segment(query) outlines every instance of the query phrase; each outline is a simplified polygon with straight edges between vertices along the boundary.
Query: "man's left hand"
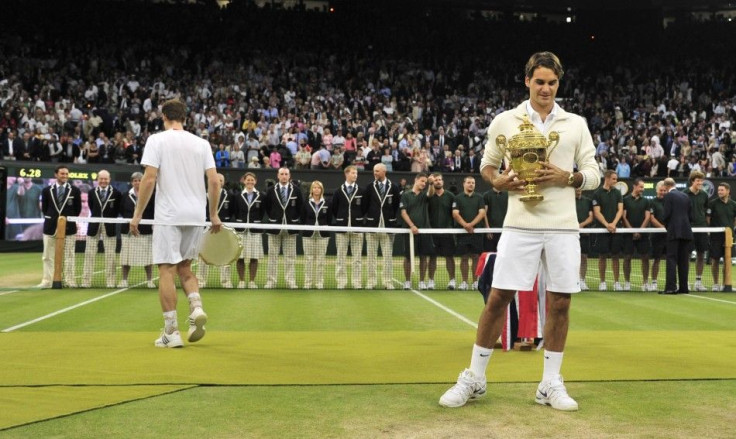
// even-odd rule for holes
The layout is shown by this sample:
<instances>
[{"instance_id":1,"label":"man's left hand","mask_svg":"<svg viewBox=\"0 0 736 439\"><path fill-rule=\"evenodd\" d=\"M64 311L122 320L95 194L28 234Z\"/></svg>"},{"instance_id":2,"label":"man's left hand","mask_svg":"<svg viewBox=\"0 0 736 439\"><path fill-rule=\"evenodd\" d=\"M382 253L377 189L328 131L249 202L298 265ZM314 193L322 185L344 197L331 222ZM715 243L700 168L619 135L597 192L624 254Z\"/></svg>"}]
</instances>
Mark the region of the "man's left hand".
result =
<instances>
[{"instance_id":1,"label":"man's left hand","mask_svg":"<svg viewBox=\"0 0 736 439\"><path fill-rule=\"evenodd\" d=\"M568 184L569 172L562 169L550 163L551 162L540 161L539 164L543 167L535 171L537 175L533 181L538 184L542 183L550 185L565 186Z\"/></svg>"}]
</instances>

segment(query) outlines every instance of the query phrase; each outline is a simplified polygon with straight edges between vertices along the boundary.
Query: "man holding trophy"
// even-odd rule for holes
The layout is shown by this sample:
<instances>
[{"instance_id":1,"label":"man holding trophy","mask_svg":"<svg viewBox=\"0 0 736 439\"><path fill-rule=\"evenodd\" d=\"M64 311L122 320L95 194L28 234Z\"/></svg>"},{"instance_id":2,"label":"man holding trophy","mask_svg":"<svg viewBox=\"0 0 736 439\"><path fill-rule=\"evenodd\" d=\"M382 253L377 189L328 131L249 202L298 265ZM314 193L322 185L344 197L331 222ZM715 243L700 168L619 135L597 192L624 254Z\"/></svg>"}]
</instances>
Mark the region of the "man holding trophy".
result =
<instances>
[{"instance_id":1,"label":"man holding trophy","mask_svg":"<svg viewBox=\"0 0 736 439\"><path fill-rule=\"evenodd\" d=\"M579 278L580 253L578 225L575 206L575 189L592 190L600 184L600 174L594 157L595 149L586 121L580 116L565 111L554 101L564 71L557 56L550 52L538 52L531 56L525 67L525 84L529 91L529 99L514 109L502 113L493 120L488 131L488 141L481 164L481 174L495 189L509 192L508 209L494 267L491 293L480 319L469 368L460 373L457 383L440 398L440 405L447 407L460 407L470 400L483 396L486 391L486 369L493 351L492 347L501 334L507 307L517 291L532 291L540 266L544 268L547 285L547 316L544 328L544 365L543 376L536 393L536 402L560 410L578 410L578 403L568 395L560 373L569 323L569 310L572 294L580 291Z\"/></svg>"}]
</instances>

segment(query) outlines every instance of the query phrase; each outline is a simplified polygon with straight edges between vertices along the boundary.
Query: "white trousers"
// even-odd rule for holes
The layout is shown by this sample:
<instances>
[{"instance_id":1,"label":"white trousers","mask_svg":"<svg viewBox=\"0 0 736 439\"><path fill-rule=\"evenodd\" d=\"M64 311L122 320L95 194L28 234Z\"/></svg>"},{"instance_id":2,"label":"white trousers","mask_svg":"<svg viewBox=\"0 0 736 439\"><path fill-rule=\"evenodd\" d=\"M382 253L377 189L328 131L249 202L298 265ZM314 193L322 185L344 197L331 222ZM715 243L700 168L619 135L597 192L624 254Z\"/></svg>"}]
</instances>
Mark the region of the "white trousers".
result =
<instances>
[{"instance_id":1,"label":"white trousers","mask_svg":"<svg viewBox=\"0 0 736 439\"><path fill-rule=\"evenodd\" d=\"M348 247L351 251L352 283L353 288L361 288L362 276L362 261L363 233L338 233L335 235L336 241L336 249L337 253L336 270L335 275L338 288L344 288L347 283L347 257Z\"/></svg>"},{"instance_id":2,"label":"white trousers","mask_svg":"<svg viewBox=\"0 0 736 439\"><path fill-rule=\"evenodd\" d=\"M43 265L42 284L51 285L53 281L55 255L56 237L44 234L43 237L43 250L42 259ZM67 286L70 282L75 283L75 247L76 235L65 236L64 264L63 265L63 279Z\"/></svg>"},{"instance_id":3,"label":"white trousers","mask_svg":"<svg viewBox=\"0 0 736 439\"><path fill-rule=\"evenodd\" d=\"M324 285L324 277L325 259L329 238L316 236L317 237L303 237L302 241L304 248L305 261L304 262L304 288L311 288L313 281L316 286L321 287Z\"/></svg>"},{"instance_id":4,"label":"white trousers","mask_svg":"<svg viewBox=\"0 0 736 439\"><path fill-rule=\"evenodd\" d=\"M383 233L366 233L367 262L367 285L370 287L374 286L378 279L382 279L385 287L393 284L392 280L393 276L392 270L393 258L393 247L394 235ZM377 256L379 247L380 247L383 259L383 264L382 277L378 278L377 267L378 269Z\"/></svg>"},{"instance_id":5,"label":"white trousers","mask_svg":"<svg viewBox=\"0 0 736 439\"><path fill-rule=\"evenodd\" d=\"M279 234L268 234L268 250L267 273L267 283L274 286L277 285L278 273L278 256L280 251L283 251L284 259L284 268L285 280L289 286L295 285L295 275L296 253L297 247L296 243L297 235L288 233L282 230Z\"/></svg>"},{"instance_id":6,"label":"white trousers","mask_svg":"<svg viewBox=\"0 0 736 439\"><path fill-rule=\"evenodd\" d=\"M199 282L202 283L207 284L209 267L201 258L198 258L198 263L196 276ZM219 266L220 270L220 281L221 285L231 281L231 265Z\"/></svg>"},{"instance_id":7,"label":"white trousers","mask_svg":"<svg viewBox=\"0 0 736 439\"><path fill-rule=\"evenodd\" d=\"M90 284L92 279L96 257L98 253L98 241L102 239L105 257L105 277L107 286L114 285L116 280L115 265L115 256L116 238L107 236L103 232L99 232L97 236L87 236L85 246L85 254L82 281L83 284Z\"/></svg>"}]
</instances>

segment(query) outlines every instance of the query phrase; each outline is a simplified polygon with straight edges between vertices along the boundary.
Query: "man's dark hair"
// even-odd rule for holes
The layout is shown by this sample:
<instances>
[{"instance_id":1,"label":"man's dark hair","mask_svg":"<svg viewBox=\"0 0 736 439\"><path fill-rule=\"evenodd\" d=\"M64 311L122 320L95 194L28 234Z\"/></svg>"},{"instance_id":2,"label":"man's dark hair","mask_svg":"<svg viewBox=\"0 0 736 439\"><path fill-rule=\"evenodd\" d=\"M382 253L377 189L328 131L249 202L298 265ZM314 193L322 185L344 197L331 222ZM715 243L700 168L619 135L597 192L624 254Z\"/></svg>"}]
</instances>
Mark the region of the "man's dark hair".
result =
<instances>
[{"instance_id":1,"label":"man's dark hair","mask_svg":"<svg viewBox=\"0 0 736 439\"><path fill-rule=\"evenodd\" d=\"M558 79L561 79L564 73L560 60L554 53L545 51L546 52L537 52L530 57L525 67L525 76L532 79L534 71L538 68L543 67L550 69L556 74Z\"/></svg>"},{"instance_id":2,"label":"man's dark hair","mask_svg":"<svg viewBox=\"0 0 736 439\"><path fill-rule=\"evenodd\" d=\"M181 100L177 99L172 99L165 102L162 107L162 113L168 120L173 121L177 121L182 123L186 120L187 112L187 107Z\"/></svg>"}]
</instances>

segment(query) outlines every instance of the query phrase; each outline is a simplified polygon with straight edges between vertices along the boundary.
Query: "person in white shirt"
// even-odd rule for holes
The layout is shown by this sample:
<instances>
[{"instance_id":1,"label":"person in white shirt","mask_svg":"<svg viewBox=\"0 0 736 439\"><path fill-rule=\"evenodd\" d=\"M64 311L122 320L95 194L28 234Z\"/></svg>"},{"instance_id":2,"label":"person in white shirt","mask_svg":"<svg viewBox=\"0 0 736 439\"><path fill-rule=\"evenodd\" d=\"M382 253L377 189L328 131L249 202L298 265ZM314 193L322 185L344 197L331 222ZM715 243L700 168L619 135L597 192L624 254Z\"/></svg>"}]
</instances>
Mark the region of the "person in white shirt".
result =
<instances>
[{"instance_id":1,"label":"person in white shirt","mask_svg":"<svg viewBox=\"0 0 736 439\"><path fill-rule=\"evenodd\" d=\"M469 368L460 373L457 383L440 397L440 405L447 407L461 407L469 400L481 397L486 393L486 369L493 352L493 346L501 334L508 305L518 291L532 291L541 263L547 270L547 313L544 335L545 344L543 377L537 389L535 400L539 404L550 405L555 409L569 411L578 409L578 403L568 395L560 371L568 329L571 295L580 291L579 278L580 259L579 230L575 205L575 188L594 189L599 185L600 176L595 157L595 147L585 119L565 111L554 101L564 71L558 57L550 52L538 52L531 56L525 67L525 84L529 91L529 99L514 109L503 112L494 118L488 130L488 139L481 165L481 174L495 189L509 191L508 209L494 266L492 286L485 308L480 317ZM538 190L544 197L544 201L522 202L520 198L526 184L506 162L506 170L500 171L505 154L500 145L500 135L511 139L527 119L545 136L554 131L559 132L559 145L541 166L534 181Z\"/></svg>"},{"instance_id":2,"label":"person in white shirt","mask_svg":"<svg viewBox=\"0 0 736 439\"><path fill-rule=\"evenodd\" d=\"M221 189L209 143L183 129L187 114L187 106L177 99L164 102L162 109L165 131L151 135L147 141L141 162L146 167L139 189L139 199L130 226L130 232L137 236L142 215L156 186L155 209L155 225L153 233L153 263L158 264L160 277L159 293L165 326L160 337L153 342L156 347L182 347L183 343L178 328L176 305L177 299L175 279L177 275L188 299L190 308L188 342L197 342L204 336L207 316L203 309L196 276L191 271L191 261L197 257L202 231L201 225L191 224L204 224L207 199L217 200ZM218 202L210 202L209 211L212 233L218 233L222 225L217 210ZM203 177L203 173L207 179L207 188Z\"/></svg>"},{"instance_id":3,"label":"person in white shirt","mask_svg":"<svg viewBox=\"0 0 736 439\"><path fill-rule=\"evenodd\" d=\"M675 177L677 172L678 164L679 166L679 161L675 155L676 154L671 154L670 159L667 164L668 172L668 176L671 177Z\"/></svg>"}]
</instances>

